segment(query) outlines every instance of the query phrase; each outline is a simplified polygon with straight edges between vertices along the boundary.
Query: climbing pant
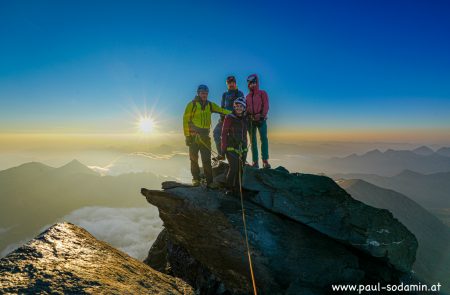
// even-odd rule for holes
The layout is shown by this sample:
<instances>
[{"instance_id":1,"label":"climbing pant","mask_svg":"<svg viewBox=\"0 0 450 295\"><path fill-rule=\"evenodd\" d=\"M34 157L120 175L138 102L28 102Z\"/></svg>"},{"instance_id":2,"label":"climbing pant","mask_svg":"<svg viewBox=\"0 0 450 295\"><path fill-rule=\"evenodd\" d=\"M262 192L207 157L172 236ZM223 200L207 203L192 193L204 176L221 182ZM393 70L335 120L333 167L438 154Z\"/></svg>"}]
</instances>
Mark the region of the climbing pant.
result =
<instances>
[{"instance_id":1,"label":"climbing pant","mask_svg":"<svg viewBox=\"0 0 450 295\"><path fill-rule=\"evenodd\" d=\"M198 162L199 158L198 154L200 153L205 176L207 184L213 183L212 169L211 160L211 140L209 136L201 136L201 137L197 135L189 147L189 152L191 167L191 172L194 180L200 180L200 170Z\"/></svg>"},{"instance_id":2,"label":"climbing pant","mask_svg":"<svg viewBox=\"0 0 450 295\"><path fill-rule=\"evenodd\" d=\"M226 153L226 157L228 161L229 165L229 167L228 171L226 175L226 183L228 188L233 190L237 192L238 190L239 192L239 169L242 169L246 159L247 154L245 151L242 155L241 162L239 158L240 157L238 153L231 151L227 151ZM242 170L241 171L241 177L242 175Z\"/></svg>"},{"instance_id":3,"label":"climbing pant","mask_svg":"<svg viewBox=\"0 0 450 295\"><path fill-rule=\"evenodd\" d=\"M256 131L258 130L260 138L261 144L261 152L262 160L268 160L269 156L268 148L267 125L267 124L266 120L258 122L250 121L249 124L249 130L248 130L251 142L252 157L252 161L254 162L258 162L259 157L258 155L258 151Z\"/></svg>"}]
</instances>

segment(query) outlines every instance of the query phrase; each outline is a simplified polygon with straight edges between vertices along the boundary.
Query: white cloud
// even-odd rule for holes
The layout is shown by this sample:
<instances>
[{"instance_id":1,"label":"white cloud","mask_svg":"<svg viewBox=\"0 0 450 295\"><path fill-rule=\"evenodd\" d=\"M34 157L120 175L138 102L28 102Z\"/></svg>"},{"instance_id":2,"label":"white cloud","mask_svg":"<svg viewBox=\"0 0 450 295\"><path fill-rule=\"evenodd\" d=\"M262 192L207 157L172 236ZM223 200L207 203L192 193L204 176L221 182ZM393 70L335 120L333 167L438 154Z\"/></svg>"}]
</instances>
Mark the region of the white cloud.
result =
<instances>
[{"instance_id":1,"label":"white cloud","mask_svg":"<svg viewBox=\"0 0 450 295\"><path fill-rule=\"evenodd\" d=\"M142 260L147 257L148 251L162 229L162 222L158 215L158 211L156 207L151 206L146 208L118 208L96 207L87 207L76 210L61 219L75 224L85 229L98 239L106 242L112 246L123 251L133 257Z\"/></svg>"},{"instance_id":2,"label":"white cloud","mask_svg":"<svg viewBox=\"0 0 450 295\"><path fill-rule=\"evenodd\" d=\"M136 152L135 153L125 154L112 161L108 164L103 166L97 165L92 165L88 167L102 175L110 175L114 176L126 173L136 172L151 172L163 176L169 176L180 179L185 175L185 168L189 166L189 160L187 154L180 153L176 153L168 155L159 155L150 153Z\"/></svg>"},{"instance_id":3,"label":"white cloud","mask_svg":"<svg viewBox=\"0 0 450 295\"><path fill-rule=\"evenodd\" d=\"M0 236L3 235L3 234L8 232L11 228L11 227L7 228L0 228Z\"/></svg>"},{"instance_id":4,"label":"white cloud","mask_svg":"<svg viewBox=\"0 0 450 295\"><path fill-rule=\"evenodd\" d=\"M30 238L24 239L15 243L10 244L3 249L0 254L0 258L2 258L9 254L11 252L15 250L32 239L31 236Z\"/></svg>"}]
</instances>

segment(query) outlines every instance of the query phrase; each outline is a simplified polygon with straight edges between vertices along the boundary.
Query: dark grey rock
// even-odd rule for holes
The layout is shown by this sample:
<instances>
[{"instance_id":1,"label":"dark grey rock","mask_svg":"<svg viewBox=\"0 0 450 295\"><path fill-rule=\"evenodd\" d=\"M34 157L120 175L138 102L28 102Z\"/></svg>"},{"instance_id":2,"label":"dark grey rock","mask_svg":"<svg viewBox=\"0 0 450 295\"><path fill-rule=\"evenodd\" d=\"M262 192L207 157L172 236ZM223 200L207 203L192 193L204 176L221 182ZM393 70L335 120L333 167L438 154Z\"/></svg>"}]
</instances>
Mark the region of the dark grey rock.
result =
<instances>
[{"instance_id":1,"label":"dark grey rock","mask_svg":"<svg viewBox=\"0 0 450 295\"><path fill-rule=\"evenodd\" d=\"M327 178L322 177L319 181L302 182L298 187L291 185L303 176L296 176L282 170L263 169L257 171L263 175L261 180L255 178L257 173L253 177L255 183L245 188L253 190L246 191L244 197L245 214L247 223L248 235L257 286L260 294L294 294L300 291L306 294L320 294L329 292L331 284L339 283L384 282L396 283L408 270L406 266L397 269L388 260L373 254L377 251L365 251L364 247L347 243L345 239L333 237L332 230L339 231L346 237L354 237L355 227L341 227L348 221L340 219L352 219L348 215L357 214L351 210L365 210L366 214L379 214L379 211L368 210L362 206L343 207L347 215L334 214L334 227L325 217L316 219L317 228L298 220L290 211L278 210L279 205L291 199L285 197L286 189L293 195L297 188L297 197L308 203L318 195L324 203L312 209L310 215L314 216L330 214L330 207L336 206L340 210L340 201L353 202L342 195L342 190ZM165 229L157 247L151 249L146 262L170 274L186 280L201 294L248 294L252 292L252 287L245 244L241 205L240 199L224 195L221 191L213 191L200 188L175 187L165 191L157 191L144 189L140 190L150 203L158 207ZM361 224L360 231L364 232L376 216L370 215ZM414 238L411 247L409 239L403 245L407 251L414 247ZM303 204L290 202L284 205L294 207ZM397 226L397 220L391 218L387 220ZM282 182L277 174L272 178L273 173L283 175ZM192 271L197 275L192 277Z\"/></svg>"},{"instance_id":2,"label":"dark grey rock","mask_svg":"<svg viewBox=\"0 0 450 295\"><path fill-rule=\"evenodd\" d=\"M283 171L254 169L246 166L243 177L243 187L256 193L251 200L269 210L293 219L314 229L336 240L365 252L372 256L382 258L399 270L405 272L410 270L414 262L418 243L415 236L387 210L372 207L354 199L329 177L307 174L288 174Z\"/></svg>"}]
</instances>

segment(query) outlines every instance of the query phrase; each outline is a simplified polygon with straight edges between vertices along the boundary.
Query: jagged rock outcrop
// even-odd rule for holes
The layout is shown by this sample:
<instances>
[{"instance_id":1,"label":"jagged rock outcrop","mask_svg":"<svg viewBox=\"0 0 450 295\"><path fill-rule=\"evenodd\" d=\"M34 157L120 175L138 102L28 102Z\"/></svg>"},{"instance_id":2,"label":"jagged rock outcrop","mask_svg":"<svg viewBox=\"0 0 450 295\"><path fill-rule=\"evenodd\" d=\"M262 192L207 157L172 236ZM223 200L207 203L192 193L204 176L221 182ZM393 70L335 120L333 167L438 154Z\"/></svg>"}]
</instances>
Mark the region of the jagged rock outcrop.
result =
<instances>
[{"instance_id":1,"label":"jagged rock outcrop","mask_svg":"<svg viewBox=\"0 0 450 295\"><path fill-rule=\"evenodd\" d=\"M260 294L325 294L330 291L331 284L342 283L397 283L408 278L417 247L417 239L386 210L373 208L353 199L329 178L315 175L291 174L285 169L259 170L249 168L244 174L245 199L244 203L251 251L257 286ZM151 248L146 263L160 271L181 278L191 285L201 294L252 294L250 274L244 238L244 232L240 199L228 196L217 190L207 190L171 182L163 183L163 191L142 189L142 193L150 203L158 207L165 229ZM220 179L220 172L216 171L216 179Z\"/></svg>"},{"instance_id":2,"label":"jagged rock outcrop","mask_svg":"<svg viewBox=\"0 0 450 295\"><path fill-rule=\"evenodd\" d=\"M251 200L269 210L283 215L305 224L334 239L359 249L372 256L382 258L399 270L405 272L410 270L415 260L415 256L418 245L416 237L401 223L395 219L390 211L369 206L353 198L344 190L339 187L330 177L307 174L298 174L292 175L282 170L263 170L248 168L243 175L243 188L257 192Z\"/></svg>"},{"instance_id":3,"label":"jagged rock outcrop","mask_svg":"<svg viewBox=\"0 0 450 295\"><path fill-rule=\"evenodd\" d=\"M0 294L7 294L194 294L192 288L181 280L158 272L137 260L103 242L96 239L85 230L70 223L60 223L51 227L31 241L0 260Z\"/></svg>"}]
</instances>

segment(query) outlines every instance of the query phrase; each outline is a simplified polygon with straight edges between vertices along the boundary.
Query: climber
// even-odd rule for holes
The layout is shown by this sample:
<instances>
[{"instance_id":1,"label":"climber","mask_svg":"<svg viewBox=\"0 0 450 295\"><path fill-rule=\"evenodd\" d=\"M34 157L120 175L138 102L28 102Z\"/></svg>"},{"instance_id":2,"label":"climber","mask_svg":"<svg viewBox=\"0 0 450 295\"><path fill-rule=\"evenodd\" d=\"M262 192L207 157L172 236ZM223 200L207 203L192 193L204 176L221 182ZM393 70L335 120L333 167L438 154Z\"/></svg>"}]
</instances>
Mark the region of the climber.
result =
<instances>
[{"instance_id":1,"label":"climber","mask_svg":"<svg viewBox=\"0 0 450 295\"><path fill-rule=\"evenodd\" d=\"M211 159L211 141L210 137L211 117L211 113L219 113L225 115L230 114L231 111L221 108L216 104L208 100L209 88L205 85L199 85L197 89L197 94L193 100L187 104L184 114L183 121L183 128L186 139L186 144L189 148L189 152L191 167L191 171L193 178L192 182L194 186L200 186L200 170L198 162L198 154L200 151L206 181L209 188L217 188L217 184L213 182Z\"/></svg>"},{"instance_id":2,"label":"climber","mask_svg":"<svg viewBox=\"0 0 450 295\"><path fill-rule=\"evenodd\" d=\"M233 103L237 97L244 97L244 94L237 88L236 79L234 76L228 76L226 80L227 91L223 93L221 103L221 107L230 111L233 111ZM213 131L213 135L217 150L219 155L214 159L218 161L224 160L224 155L221 151L221 138L222 128L225 116L221 115L219 120Z\"/></svg>"},{"instance_id":3,"label":"climber","mask_svg":"<svg viewBox=\"0 0 450 295\"><path fill-rule=\"evenodd\" d=\"M258 151L256 134L256 130L258 130L261 143L261 153L263 164L263 168L269 168L271 167L268 161L269 156L268 149L267 124L267 116L269 108L269 101L267 93L263 90L259 90L259 80L257 74L253 74L248 76L247 80L249 92L246 97L247 113L249 124L249 128L248 128L251 144L253 167L259 168L258 159Z\"/></svg>"},{"instance_id":4,"label":"climber","mask_svg":"<svg viewBox=\"0 0 450 295\"><path fill-rule=\"evenodd\" d=\"M246 161L247 153L247 121L245 116L246 102L243 96L234 100L233 107L233 113L226 116L224 120L221 135L222 139L221 144L221 148L222 154L225 154L229 164L229 169L226 175L227 194L234 195L239 194L239 178L242 174L242 168Z\"/></svg>"}]
</instances>

